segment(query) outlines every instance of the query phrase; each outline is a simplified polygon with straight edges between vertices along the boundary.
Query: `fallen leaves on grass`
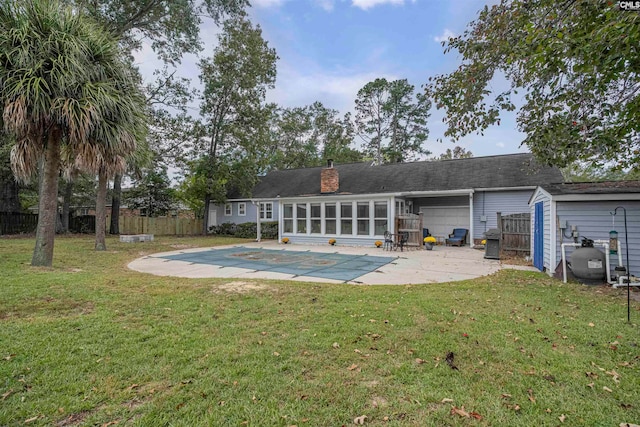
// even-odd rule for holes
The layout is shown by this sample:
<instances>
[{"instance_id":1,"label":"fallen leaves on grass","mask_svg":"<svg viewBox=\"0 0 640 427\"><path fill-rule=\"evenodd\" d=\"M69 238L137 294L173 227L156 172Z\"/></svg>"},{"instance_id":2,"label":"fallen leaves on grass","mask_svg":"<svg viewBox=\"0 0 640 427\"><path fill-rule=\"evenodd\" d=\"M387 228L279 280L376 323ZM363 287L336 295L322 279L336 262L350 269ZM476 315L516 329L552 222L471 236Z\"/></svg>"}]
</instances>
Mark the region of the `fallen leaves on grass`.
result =
<instances>
[{"instance_id":1,"label":"fallen leaves on grass","mask_svg":"<svg viewBox=\"0 0 640 427\"><path fill-rule=\"evenodd\" d=\"M611 393L612 393L612 389L608 388L607 386L603 386L603 390L608 392Z\"/></svg>"},{"instance_id":2,"label":"fallen leaves on grass","mask_svg":"<svg viewBox=\"0 0 640 427\"><path fill-rule=\"evenodd\" d=\"M350 371L361 372L361 368L356 364L353 364L346 368Z\"/></svg>"},{"instance_id":3,"label":"fallen leaves on grass","mask_svg":"<svg viewBox=\"0 0 640 427\"><path fill-rule=\"evenodd\" d=\"M636 424L628 423L620 423L619 427L640 427L640 425Z\"/></svg>"},{"instance_id":4,"label":"fallen leaves on grass","mask_svg":"<svg viewBox=\"0 0 640 427\"><path fill-rule=\"evenodd\" d=\"M559 419L561 423L565 423L564 422L566 418L566 416L567 415L563 414L557 418Z\"/></svg>"},{"instance_id":5,"label":"fallen leaves on grass","mask_svg":"<svg viewBox=\"0 0 640 427\"><path fill-rule=\"evenodd\" d=\"M365 415L361 415L363 416L356 417L354 418L353 423L356 425L364 425L365 421L368 417Z\"/></svg>"},{"instance_id":6,"label":"fallen leaves on grass","mask_svg":"<svg viewBox=\"0 0 640 427\"><path fill-rule=\"evenodd\" d=\"M441 402L442 403L453 403L454 401L453 399L447 398L443 398Z\"/></svg>"},{"instance_id":7,"label":"fallen leaves on grass","mask_svg":"<svg viewBox=\"0 0 640 427\"><path fill-rule=\"evenodd\" d=\"M532 389L528 389L528 396L529 400L533 403L537 402L536 401L535 397L533 395L533 391Z\"/></svg>"},{"instance_id":8,"label":"fallen leaves on grass","mask_svg":"<svg viewBox=\"0 0 640 427\"><path fill-rule=\"evenodd\" d=\"M483 418L481 415L476 412L467 412L463 405L459 408L455 406L452 406L451 411L450 410L451 415L459 415L460 417L469 418L473 418L478 420L482 420Z\"/></svg>"},{"instance_id":9,"label":"fallen leaves on grass","mask_svg":"<svg viewBox=\"0 0 640 427\"><path fill-rule=\"evenodd\" d=\"M15 390L11 389L1 395L2 398L0 399L3 401L13 393L14 391Z\"/></svg>"},{"instance_id":10,"label":"fallen leaves on grass","mask_svg":"<svg viewBox=\"0 0 640 427\"><path fill-rule=\"evenodd\" d=\"M606 374L611 375L613 378L614 382L619 383L619 379L620 375L614 370L610 370L612 371L606 371Z\"/></svg>"},{"instance_id":11,"label":"fallen leaves on grass","mask_svg":"<svg viewBox=\"0 0 640 427\"><path fill-rule=\"evenodd\" d=\"M340 347L340 345L336 342L335 341L332 345L333 348L335 349L339 349Z\"/></svg>"}]
</instances>

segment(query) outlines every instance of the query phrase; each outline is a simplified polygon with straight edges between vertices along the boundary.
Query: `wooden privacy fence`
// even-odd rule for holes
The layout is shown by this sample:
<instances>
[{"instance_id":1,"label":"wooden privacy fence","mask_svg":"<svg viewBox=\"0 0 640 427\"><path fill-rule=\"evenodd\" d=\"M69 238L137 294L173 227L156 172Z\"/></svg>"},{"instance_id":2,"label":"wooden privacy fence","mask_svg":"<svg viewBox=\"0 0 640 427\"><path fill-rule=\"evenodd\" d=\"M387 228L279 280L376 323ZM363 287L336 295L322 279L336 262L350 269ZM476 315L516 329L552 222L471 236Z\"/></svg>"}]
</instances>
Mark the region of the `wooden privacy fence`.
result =
<instances>
[{"instance_id":1,"label":"wooden privacy fence","mask_svg":"<svg viewBox=\"0 0 640 427\"><path fill-rule=\"evenodd\" d=\"M197 219L170 217L165 217L153 218L137 216L119 216L119 228L120 234L143 234L166 235L198 235L202 233L203 219ZM106 225L110 224L110 216L107 216Z\"/></svg>"},{"instance_id":2,"label":"wooden privacy fence","mask_svg":"<svg viewBox=\"0 0 640 427\"><path fill-rule=\"evenodd\" d=\"M418 214L405 214L396 216L395 221L395 227L396 233L407 233L408 237L406 245L412 247L419 248L423 248L423 220L422 213Z\"/></svg>"},{"instance_id":3,"label":"wooden privacy fence","mask_svg":"<svg viewBox=\"0 0 640 427\"><path fill-rule=\"evenodd\" d=\"M522 255L530 255L531 224L530 213L525 213L513 214L502 216L499 211L497 214L497 227L501 234L501 251L506 252L515 252Z\"/></svg>"},{"instance_id":4,"label":"wooden privacy fence","mask_svg":"<svg viewBox=\"0 0 640 427\"><path fill-rule=\"evenodd\" d=\"M35 232L37 226L38 218L37 214L6 212L0 212L0 235L5 235Z\"/></svg>"}]
</instances>

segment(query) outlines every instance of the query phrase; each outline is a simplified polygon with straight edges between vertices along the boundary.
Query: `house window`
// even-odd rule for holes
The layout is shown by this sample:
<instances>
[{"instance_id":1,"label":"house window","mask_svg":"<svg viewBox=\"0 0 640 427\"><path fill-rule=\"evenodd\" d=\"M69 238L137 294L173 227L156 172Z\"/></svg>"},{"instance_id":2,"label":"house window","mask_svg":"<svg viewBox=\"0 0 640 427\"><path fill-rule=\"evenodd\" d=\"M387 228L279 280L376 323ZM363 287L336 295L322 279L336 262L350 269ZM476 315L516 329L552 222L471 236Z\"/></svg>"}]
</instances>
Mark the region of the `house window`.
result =
<instances>
[{"instance_id":1,"label":"house window","mask_svg":"<svg viewBox=\"0 0 640 427\"><path fill-rule=\"evenodd\" d=\"M242 202L243 203L238 203L238 215L241 216L245 216L246 214L246 203Z\"/></svg>"},{"instance_id":2,"label":"house window","mask_svg":"<svg viewBox=\"0 0 640 427\"><path fill-rule=\"evenodd\" d=\"M370 225L369 210L370 212L369 202L357 202L357 235L369 235Z\"/></svg>"},{"instance_id":3,"label":"house window","mask_svg":"<svg viewBox=\"0 0 640 427\"><path fill-rule=\"evenodd\" d=\"M225 216L231 216L232 214L232 205L231 203L227 203L226 205L225 203Z\"/></svg>"},{"instance_id":4,"label":"house window","mask_svg":"<svg viewBox=\"0 0 640 427\"><path fill-rule=\"evenodd\" d=\"M269 220L273 219L273 203L271 202L262 202L264 203L260 203L260 218Z\"/></svg>"},{"instance_id":5,"label":"house window","mask_svg":"<svg viewBox=\"0 0 640 427\"><path fill-rule=\"evenodd\" d=\"M349 235L353 234L352 219L352 203L343 203L340 205L341 215L341 235Z\"/></svg>"},{"instance_id":6,"label":"house window","mask_svg":"<svg viewBox=\"0 0 640 427\"><path fill-rule=\"evenodd\" d=\"M384 235L384 232L388 230L387 202L375 202L374 207L374 216L375 226L374 235Z\"/></svg>"},{"instance_id":7,"label":"house window","mask_svg":"<svg viewBox=\"0 0 640 427\"><path fill-rule=\"evenodd\" d=\"M306 204L296 204L297 222L297 233L303 234L307 232L307 208Z\"/></svg>"},{"instance_id":8,"label":"house window","mask_svg":"<svg viewBox=\"0 0 640 427\"><path fill-rule=\"evenodd\" d=\"M336 204L325 204L325 234L336 234L337 230L336 229Z\"/></svg>"},{"instance_id":9,"label":"house window","mask_svg":"<svg viewBox=\"0 0 640 427\"><path fill-rule=\"evenodd\" d=\"M310 230L312 234L321 234L321 206L318 202L318 204L310 204L310 214L311 220L310 222L311 228Z\"/></svg>"},{"instance_id":10,"label":"house window","mask_svg":"<svg viewBox=\"0 0 640 427\"><path fill-rule=\"evenodd\" d=\"M293 233L293 205L291 204L284 204L283 207L283 232L286 233Z\"/></svg>"}]
</instances>

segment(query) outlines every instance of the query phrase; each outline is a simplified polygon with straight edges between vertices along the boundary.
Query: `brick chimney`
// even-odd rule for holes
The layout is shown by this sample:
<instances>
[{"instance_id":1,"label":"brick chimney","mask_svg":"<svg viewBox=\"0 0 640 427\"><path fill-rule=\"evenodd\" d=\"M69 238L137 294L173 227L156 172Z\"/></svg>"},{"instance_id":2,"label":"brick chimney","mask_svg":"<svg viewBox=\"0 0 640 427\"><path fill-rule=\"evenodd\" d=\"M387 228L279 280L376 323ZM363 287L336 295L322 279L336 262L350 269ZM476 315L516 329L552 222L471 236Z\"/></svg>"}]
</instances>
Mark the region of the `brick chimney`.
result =
<instances>
[{"instance_id":1,"label":"brick chimney","mask_svg":"<svg viewBox=\"0 0 640 427\"><path fill-rule=\"evenodd\" d=\"M339 188L339 178L338 171L333 166L333 160L329 159L327 162L327 167L321 170L321 194L330 193L336 193Z\"/></svg>"}]
</instances>

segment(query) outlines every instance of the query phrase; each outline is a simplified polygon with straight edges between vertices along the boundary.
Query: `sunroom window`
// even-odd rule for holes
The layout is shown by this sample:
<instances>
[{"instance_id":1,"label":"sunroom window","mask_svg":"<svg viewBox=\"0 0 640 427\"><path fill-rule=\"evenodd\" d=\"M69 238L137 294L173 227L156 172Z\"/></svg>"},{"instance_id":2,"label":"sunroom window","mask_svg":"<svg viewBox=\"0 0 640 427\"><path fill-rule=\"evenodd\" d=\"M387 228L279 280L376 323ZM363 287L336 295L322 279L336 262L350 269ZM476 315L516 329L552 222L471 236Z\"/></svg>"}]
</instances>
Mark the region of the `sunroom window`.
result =
<instances>
[{"instance_id":1,"label":"sunroom window","mask_svg":"<svg viewBox=\"0 0 640 427\"><path fill-rule=\"evenodd\" d=\"M336 234L336 204L325 204L325 234Z\"/></svg>"},{"instance_id":2,"label":"sunroom window","mask_svg":"<svg viewBox=\"0 0 640 427\"><path fill-rule=\"evenodd\" d=\"M302 234L307 233L307 208L306 204L297 204L296 211L297 209L297 233Z\"/></svg>"},{"instance_id":3,"label":"sunroom window","mask_svg":"<svg viewBox=\"0 0 640 427\"><path fill-rule=\"evenodd\" d=\"M374 207L375 227L374 231L375 235L384 235L384 232L388 230L387 202L375 202Z\"/></svg>"},{"instance_id":4,"label":"sunroom window","mask_svg":"<svg viewBox=\"0 0 640 427\"><path fill-rule=\"evenodd\" d=\"M321 234L321 204L310 204L310 212L311 222L310 220L311 228L311 234Z\"/></svg>"},{"instance_id":5,"label":"sunroom window","mask_svg":"<svg viewBox=\"0 0 640 427\"><path fill-rule=\"evenodd\" d=\"M349 235L353 234L352 215L352 203L341 203L341 235Z\"/></svg>"},{"instance_id":6,"label":"sunroom window","mask_svg":"<svg viewBox=\"0 0 640 427\"><path fill-rule=\"evenodd\" d=\"M357 235L369 235L370 228L369 207L369 202L357 202Z\"/></svg>"},{"instance_id":7,"label":"sunroom window","mask_svg":"<svg viewBox=\"0 0 640 427\"><path fill-rule=\"evenodd\" d=\"M293 231L293 205L291 204L284 204L283 207L283 232L288 233L292 233Z\"/></svg>"}]
</instances>

